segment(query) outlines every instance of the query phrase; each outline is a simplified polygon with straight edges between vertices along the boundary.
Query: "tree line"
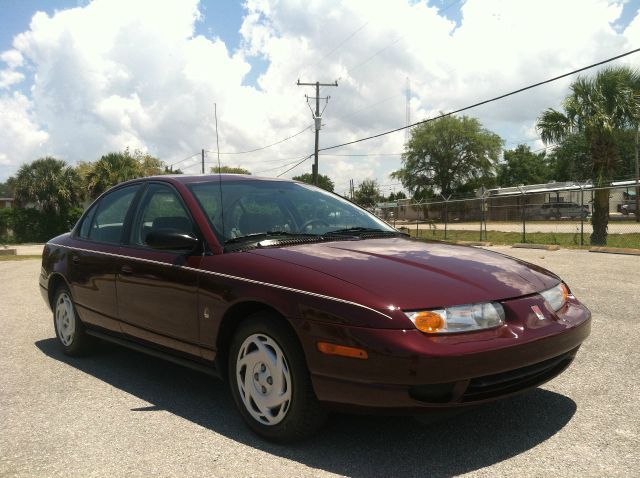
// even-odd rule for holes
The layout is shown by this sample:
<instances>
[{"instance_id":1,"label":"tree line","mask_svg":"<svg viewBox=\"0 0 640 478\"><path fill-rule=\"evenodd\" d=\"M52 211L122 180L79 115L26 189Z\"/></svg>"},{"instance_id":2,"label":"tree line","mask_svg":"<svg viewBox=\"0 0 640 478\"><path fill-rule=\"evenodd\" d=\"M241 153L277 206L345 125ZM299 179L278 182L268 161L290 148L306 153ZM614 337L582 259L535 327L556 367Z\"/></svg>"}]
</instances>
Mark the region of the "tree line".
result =
<instances>
[{"instance_id":1,"label":"tree line","mask_svg":"<svg viewBox=\"0 0 640 478\"><path fill-rule=\"evenodd\" d=\"M0 183L0 196L14 198L16 207L9 209L0 209L0 242L41 242L69 230L82 214L82 204L91 201L111 187L121 182L139 177L166 174L170 172L161 160L140 151L130 151L126 149L121 152L114 152L104 155L96 162L80 162L74 167L62 160L51 157L43 157L20 167L15 176L10 177L5 183Z\"/></svg>"}]
</instances>

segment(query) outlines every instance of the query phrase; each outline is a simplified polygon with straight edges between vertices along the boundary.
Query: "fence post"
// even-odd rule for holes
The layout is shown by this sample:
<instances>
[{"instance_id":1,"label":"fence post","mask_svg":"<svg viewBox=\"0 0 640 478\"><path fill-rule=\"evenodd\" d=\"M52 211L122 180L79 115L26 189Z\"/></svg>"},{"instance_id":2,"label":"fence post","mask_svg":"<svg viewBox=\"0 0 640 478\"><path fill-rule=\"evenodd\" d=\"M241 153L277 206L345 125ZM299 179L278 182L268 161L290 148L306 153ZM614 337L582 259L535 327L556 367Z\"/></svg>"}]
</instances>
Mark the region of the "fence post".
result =
<instances>
[{"instance_id":1,"label":"fence post","mask_svg":"<svg viewBox=\"0 0 640 478\"><path fill-rule=\"evenodd\" d=\"M441 197L444 199L445 203L444 227L444 240L447 240L447 235L448 215L448 202L451 197L451 195L450 195L446 197L445 196L441 194Z\"/></svg>"},{"instance_id":2,"label":"fence post","mask_svg":"<svg viewBox=\"0 0 640 478\"><path fill-rule=\"evenodd\" d=\"M583 238L584 228L584 185L581 184L580 187L580 246L582 247L584 244Z\"/></svg>"},{"instance_id":3,"label":"fence post","mask_svg":"<svg viewBox=\"0 0 640 478\"><path fill-rule=\"evenodd\" d=\"M526 244L526 194L525 196L526 191L520 186L517 187L521 191L522 195L521 199L522 207L522 242Z\"/></svg>"},{"instance_id":4,"label":"fence post","mask_svg":"<svg viewBox=\"0 0 640 478\"><path fill-rule=\"evenodd\" d=\"M398 211L397 204L396 202L396 207L394 208L393 215L394 216L393 225L394 229L396 226L396 218Z\"/></svg>"}]
</instances>

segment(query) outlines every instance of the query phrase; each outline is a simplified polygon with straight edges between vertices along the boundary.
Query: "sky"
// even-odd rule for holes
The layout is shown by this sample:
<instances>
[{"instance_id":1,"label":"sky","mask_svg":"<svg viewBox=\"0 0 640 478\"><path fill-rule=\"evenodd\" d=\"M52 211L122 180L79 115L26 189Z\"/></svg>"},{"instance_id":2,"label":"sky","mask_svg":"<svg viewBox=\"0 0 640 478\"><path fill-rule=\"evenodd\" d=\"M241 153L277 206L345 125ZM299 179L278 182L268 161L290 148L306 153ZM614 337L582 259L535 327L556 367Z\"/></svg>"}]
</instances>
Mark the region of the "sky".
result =
<instances>
[{"instance_id":1,"label":"sky","mask_svg":"<svg viewBox=\"0 0 640 478\"><path fill-rule=\"evenodd\" d=\"M111 151L142 150L187 173L200 172L200 149L206 149L207 168L217 162L214 105L217 113L221 164L243 167L258 175L290 177L311 171L312 158L287 171L314 151L313 119L305 95L315 96L314 88L297 86L295 82L339 83L321 90L323 112L320 147L328 147L406 125L408 103L411 123L463 107L640 47L640 0L349 0L246 0L0 0L0 181L7 180L22 164L51 155L71 163L94 161ZM465 112L504 139L506 149L523 142L535 150L543 147L534 125L545 108L559 107L574 76ZM338 193L346 193L350 180L376 179L386 194L402 187L388 175L399 168L406 134L400 131L377 139L320 153L319 172L333 179ZM640 52L612 63L640 68Z\"/></svg>"}]
</instances>

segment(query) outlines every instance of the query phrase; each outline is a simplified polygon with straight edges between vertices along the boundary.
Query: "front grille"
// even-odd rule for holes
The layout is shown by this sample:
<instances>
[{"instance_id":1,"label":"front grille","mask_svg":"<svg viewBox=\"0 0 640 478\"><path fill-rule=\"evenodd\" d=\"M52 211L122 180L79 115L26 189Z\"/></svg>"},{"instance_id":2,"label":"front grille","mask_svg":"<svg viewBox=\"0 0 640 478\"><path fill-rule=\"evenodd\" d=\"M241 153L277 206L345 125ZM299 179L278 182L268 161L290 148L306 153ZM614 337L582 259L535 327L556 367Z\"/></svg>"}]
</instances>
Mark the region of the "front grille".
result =
<instances>
[{"instance_id":1,"label":"front grille","mask_svg":"<svg viewBox=\"0 0 640 478\"><path fill-rule=\"evenodd\" d=\"M576 348L562 355L531 365L502 373L474 378L470 380L469 384L460 401L469 402L483 400L502 395L510 394L522 390L542 384L559 374L570 365L574 358L578 349Z\"/></svg>"}]
</instances>

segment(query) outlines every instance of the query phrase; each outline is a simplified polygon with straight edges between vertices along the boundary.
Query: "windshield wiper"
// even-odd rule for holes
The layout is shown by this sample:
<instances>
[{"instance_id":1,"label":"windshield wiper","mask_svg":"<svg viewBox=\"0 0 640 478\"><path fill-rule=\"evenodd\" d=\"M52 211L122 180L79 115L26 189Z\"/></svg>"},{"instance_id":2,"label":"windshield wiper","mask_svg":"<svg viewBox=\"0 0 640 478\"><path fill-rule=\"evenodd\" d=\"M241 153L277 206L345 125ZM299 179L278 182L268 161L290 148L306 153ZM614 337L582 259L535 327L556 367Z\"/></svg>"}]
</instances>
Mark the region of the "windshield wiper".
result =
<instances>
[{"instance_id":1,"label":"windshield wiper","mask_svg":"<svg viewBox=\"0 0 640 478\"><path fill-rule=\"evenodd\" d=\"M228 244L238 243L239 242L253 240L259 240L267 238L271 238L280 236L293 237L317 237L319 238L322 237L316 234L304 233L297 233L285 231L277 230L253 233L229 239L225 241L225 245Z\"/></svg>"},{"instance_id":2,"label":"windshield wiper","mask_svg":"<svg viewBox=\"0 0 640 478\"><path fill-rule=\"evenodd\" d=\"M324 236L339 235L355 235L372 233L376 234L387 235L391 235L404 234L398 231L393 231L383 230L378 228L356 227L351 227L327 232L323 234Z\"/></svg>"}]
</instances>

